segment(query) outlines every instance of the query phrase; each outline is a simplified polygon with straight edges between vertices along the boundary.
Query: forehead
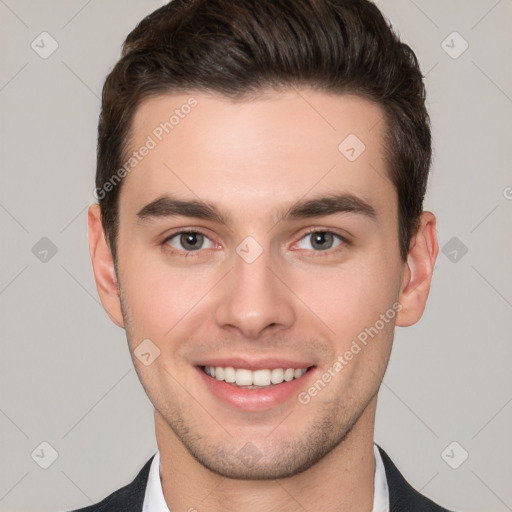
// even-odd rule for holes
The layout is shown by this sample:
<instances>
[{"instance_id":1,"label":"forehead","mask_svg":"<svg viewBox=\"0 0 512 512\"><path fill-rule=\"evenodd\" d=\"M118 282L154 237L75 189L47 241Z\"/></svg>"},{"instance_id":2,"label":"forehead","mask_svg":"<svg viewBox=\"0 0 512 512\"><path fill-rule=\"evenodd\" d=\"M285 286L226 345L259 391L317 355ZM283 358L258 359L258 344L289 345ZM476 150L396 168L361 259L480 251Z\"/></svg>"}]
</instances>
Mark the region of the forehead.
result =
<instances>
[{"instance_id":1,"label":"forehead","mask_svg":"<svg viewBox=\"0 0 512 512\"><path fill-rule=\"evenodd\" d=\"M305 89L270 92L256 99L235 101L221 95L200 93L164 95L148 99L140 105L134 117L126 159L131 161L121 192L120 208L127 202L128 206L139 207L167 193L191 199L196 198L233 208L243 206L247 216L259 209L259 214L275 205L288 202L308 194L343 191L356 194L385 206L385 202L395 201L394 192L386 170L384 139L385 122L382 109L378 105L355 95L336 95ZM252 211L247 205L255 205Z\"/></svg>"}]
</instances>

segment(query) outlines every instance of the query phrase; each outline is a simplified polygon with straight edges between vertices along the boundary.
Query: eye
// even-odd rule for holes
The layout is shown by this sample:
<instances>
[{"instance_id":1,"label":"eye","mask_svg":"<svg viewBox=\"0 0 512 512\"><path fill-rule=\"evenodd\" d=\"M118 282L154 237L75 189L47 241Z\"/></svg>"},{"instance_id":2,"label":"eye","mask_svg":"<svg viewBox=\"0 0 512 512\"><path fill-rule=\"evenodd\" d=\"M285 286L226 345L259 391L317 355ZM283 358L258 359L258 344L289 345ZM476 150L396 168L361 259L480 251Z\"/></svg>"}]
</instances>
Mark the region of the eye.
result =
<instances>
[{"instance_id":1,"label":"eye","mask_svg":"<svg viewBox=\"0 0 512 512\"><path fill-rule=\"evenodd\" d=\"M214 246L213 242L203 233L196 231L182 231L177 233L176 233L165 240L165 244L169 245L175 249L184 250L188 252L197 251L200 249L208 249Z\"/></svg>"},{"instance_id":2,"label":"eye","mask_svg":"<svg viewBox=\"0 0 512 512\"><path fill-rule=\"evenodd\" d=\"M299 248L304 249L318 251L324 251L338 247L345 242L342 237L334 233L327 231L315 231L308 233L298 242Z\"/></svg>"}]
</instances>

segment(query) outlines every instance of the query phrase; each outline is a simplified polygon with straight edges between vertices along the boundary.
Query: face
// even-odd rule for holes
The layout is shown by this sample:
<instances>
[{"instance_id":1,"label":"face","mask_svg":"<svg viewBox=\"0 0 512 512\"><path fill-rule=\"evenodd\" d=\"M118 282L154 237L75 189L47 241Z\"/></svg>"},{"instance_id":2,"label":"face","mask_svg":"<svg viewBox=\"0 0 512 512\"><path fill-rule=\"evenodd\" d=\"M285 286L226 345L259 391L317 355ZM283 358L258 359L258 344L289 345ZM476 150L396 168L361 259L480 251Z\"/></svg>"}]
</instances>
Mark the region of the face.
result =
<instances>
[{"instance_id":1,"label":"face","mask_svg":"<svg viewBox=\"0 0 512 512\"><path fill-rule=\"evenodd\" d=\"M234 102L221 96L201 94L160 96L140 105L134 120L129 152L138 151L140 158L124 179L119 199L118 259L117 277L123 316L116 316L116 306L103 299L112 318L125 328L135 368L157 414L157 434L183 446L194 459L218 474L234 478L279 478L296 474L312 466L333 450L375 405L375 397L389 357L405 281L411 270L400 260L396 191L388 178L383 147L385 125L380 107L363 99L304 90L269 93L257 100ZM176 109L181 113L171 129L165 123Z\"/></svg>"}]
</instances>

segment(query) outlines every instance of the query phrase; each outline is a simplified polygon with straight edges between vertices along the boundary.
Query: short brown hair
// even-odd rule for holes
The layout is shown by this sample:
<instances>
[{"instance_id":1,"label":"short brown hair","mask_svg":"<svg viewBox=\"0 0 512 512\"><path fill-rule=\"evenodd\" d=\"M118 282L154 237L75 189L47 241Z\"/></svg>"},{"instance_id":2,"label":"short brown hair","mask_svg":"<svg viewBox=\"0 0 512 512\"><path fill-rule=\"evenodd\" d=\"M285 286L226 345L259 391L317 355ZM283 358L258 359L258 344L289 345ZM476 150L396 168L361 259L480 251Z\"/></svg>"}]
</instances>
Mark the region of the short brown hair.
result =
<instances>
[{"instance_id":1,"label":"short brown hair","mask_svg":"<svg viewBox=\"0 0 512 512\"><path fill-rule=\"evenodd\" d=\"M234 99L248 98L266 89L306 86L325 92L356 94L380 105L385 113L388 174L397 191L400 253L405 260L422 211L431 159L431 138L429 117L425 105L425 91L422 75L414 52L400 40L375 5L368 0L173 0L143 19L124 42L121 58L105 80L98 131L96 190L102 190L123 164L135 111L144 99L165 93L216 92ZM118 201L121 183L99 197L104 231L115 260L118 225Z\"/></svg>"}]
</instances>

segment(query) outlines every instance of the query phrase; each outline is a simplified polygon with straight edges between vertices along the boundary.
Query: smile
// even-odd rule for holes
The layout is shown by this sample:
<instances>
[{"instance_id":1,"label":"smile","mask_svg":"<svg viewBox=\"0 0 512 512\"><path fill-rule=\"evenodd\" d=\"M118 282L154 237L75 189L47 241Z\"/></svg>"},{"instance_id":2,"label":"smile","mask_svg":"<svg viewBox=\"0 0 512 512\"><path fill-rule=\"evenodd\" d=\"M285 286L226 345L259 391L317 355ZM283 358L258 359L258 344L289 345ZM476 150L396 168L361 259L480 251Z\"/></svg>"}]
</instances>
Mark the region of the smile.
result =
<instances>
[{"instance_id":1,"label":"smile","mask_svg":"<svg viewBox=\"0 0 512 512\"><path fill-rule=\"evenodd\" d=\"M276 385L298 379L307 372L308 368L284 368L260 369L253 371L249 369L217 366L205 366L201 368L207 375L219 381L223 381L232 385L249 389L259 389Z\"/></svg>"}]
</instances>

